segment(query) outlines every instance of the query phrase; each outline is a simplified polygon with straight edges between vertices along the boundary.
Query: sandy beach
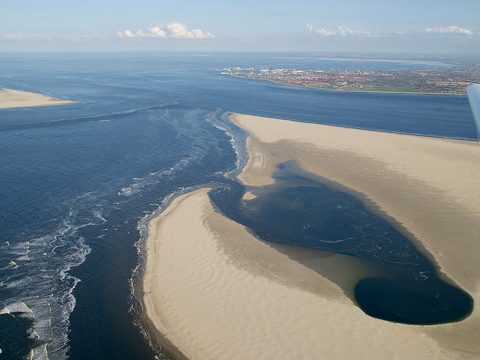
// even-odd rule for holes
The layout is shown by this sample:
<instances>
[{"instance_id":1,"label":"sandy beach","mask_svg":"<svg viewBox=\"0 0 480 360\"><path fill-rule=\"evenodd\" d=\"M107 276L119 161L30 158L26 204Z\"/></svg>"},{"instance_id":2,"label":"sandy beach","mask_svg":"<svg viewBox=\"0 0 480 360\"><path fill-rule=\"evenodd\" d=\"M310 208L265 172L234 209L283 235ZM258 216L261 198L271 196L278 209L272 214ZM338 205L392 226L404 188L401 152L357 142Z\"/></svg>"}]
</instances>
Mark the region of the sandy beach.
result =
<instances>
[{"instance_id":1,"label":"sandy beach","mask_svg":"<svg viewBox=\"0 0 480 360\"><path fill-rule=\"evenodd\" d=\"M73 101L60 99L37 93L28 92L9 89L0 89L0 109L15 108L28 107L45 106L62 105L71 104L75 102Z\"/></svg>"},{"instance_id":2,"label":"sandy beach","mask_svg":"<svg viewBox=\"0 0 480 360\"><path fill-rule=\"evenodd\" d=\"M207 195L208 189L202 189L176 198L163 213L150 222L146 247L147 255L143 284L146 323L154 340L178 358L203 359L478 359L480 355L480 315L477 307L471 316L461 322L429 326L413 326L387 322L367 316L354 304L347 290L367 269L350 257L266 244L256 238L242 226L226 218L214 209ZM480 248L480 192L477 185L480 174L480 147L477 143L394 134L301 123L236 114L231 117L234 122L248 132L249 160L239 179L254 193L256 187L271 183L276 165L287 160L296 160L304 170L330 179L363 195L367 201L396 221L416 239L418 247L427 253L446 276L479 300L480 270L476 264Z\"/></svg>"}]
</instances>

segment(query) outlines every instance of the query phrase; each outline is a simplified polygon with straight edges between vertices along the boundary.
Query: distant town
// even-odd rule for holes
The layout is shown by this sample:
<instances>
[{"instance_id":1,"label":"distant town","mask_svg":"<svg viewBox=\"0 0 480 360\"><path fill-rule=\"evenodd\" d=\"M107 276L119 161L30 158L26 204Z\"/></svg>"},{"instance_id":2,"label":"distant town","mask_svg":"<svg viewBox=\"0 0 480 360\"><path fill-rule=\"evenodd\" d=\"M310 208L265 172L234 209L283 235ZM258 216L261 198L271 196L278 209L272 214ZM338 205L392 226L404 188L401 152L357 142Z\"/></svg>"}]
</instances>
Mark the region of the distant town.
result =
<instances>
[{"instance_id":1,"label":"distant town","mask_svg":"<svg viewBox=\"0 0 480 360\"><path fill-rule=\"evenodd\" d=\"M311 70L288 68L267 68L259 69L251 67L244 68L234 67L221 70L221 74L257 80L265 80L277 83L336 91L383 92L442 94L466 95L466 86L480 82L480 67L471 65L469 66L459 66L430 70L327 70Z\"/></svg>"}]
</instances>

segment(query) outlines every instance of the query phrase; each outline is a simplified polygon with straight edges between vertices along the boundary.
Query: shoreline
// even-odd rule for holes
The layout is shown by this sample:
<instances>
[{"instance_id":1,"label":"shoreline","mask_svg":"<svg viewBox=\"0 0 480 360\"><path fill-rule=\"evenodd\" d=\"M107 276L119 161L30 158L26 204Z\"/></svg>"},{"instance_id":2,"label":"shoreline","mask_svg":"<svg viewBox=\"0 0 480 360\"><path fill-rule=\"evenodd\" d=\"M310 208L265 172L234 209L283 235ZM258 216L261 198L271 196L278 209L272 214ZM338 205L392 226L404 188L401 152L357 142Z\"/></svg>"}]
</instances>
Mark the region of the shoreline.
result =
<instances>
[{"instance_id":1,"label":"shoreline","mask_svg":"<svg viewBox=\"0 0 480 360\"><path fill-rule=\"evenodd\" d=\"M131 279L132 292L131 294L140 307L139 315L137 324L143 333L152 349L157 352L167 356L171 360L189 360L173 343L166 338L166 334L158 330L154 320L149 317L147 313L147 309L145 285L146 269L148 262L148 256L147 245L150 238L151 240L151 233L150 228L154 221L157 222L161 221L167 210L182 198L183 198L194 192L204 189L206 187L191 187L187 192L182 191L173 193L166 198L165 202L162 203L162 210L156 214L151 214L151 218L146 221L146 231L143 245L141 244L142 236L136 246L145 253L144 261L139 263L138 267L134 272ZM159 359L156 355L154 359Z\"/></svg>"},{"instance_id":2,"label":"shoreline","mask_svg":"<svg viewBox=\"0 0 480 360\"><path fill-rule=\"evenodd\" d=\"M414 91L396 91L374 90L357 90L335 89L331 89L327 88L302 85L298 85L286 83L278 82L270 80L265 80L272 83L290 86L300 88L314 89L331 92L344 93L360 93L367 94L371 93L376 94L388 94L411 95L430 95L453 96L467 96L467 94L449 93L422 92Z\"/></svg>"},{"instance_id":3,"label":"shoreline","mask_svg":"<svg viewBox=\"0 0 480 360\"><path fill-rule=\"evenodd\" d=\"M289 344L275 344L276 339L264 338L267 348L258 344L226 357L212 354L221 347L224 352L244 340L229 326L242 321L242 316L231 309L233 300L238 308L247 305L260 314L267 309L259 299L252 303L259 290L261 298L282 299L289 305L273 314L262 315L256 326L269 333L279 331L293 342L296 335L273 325L276 318L293 316L300 325L294 331L301 332L308 328L322 334L326 326L309 323L311 317L331 325L325 337L338 331L356 344L349 355L336 348L331 353L322 349L327 358L384 358L392 355L392 350L415 359L440 358L474 358L480 354L480 349L475 340L479 335L480 315L476 307L470 317L460 322L426 327L396 324L371 318L359 310L345 291L355 280L351 270L367 271L347 257L321 254L286 246L276 246L262 242L241 226L226 218L213 207L207 195L208 189L201 189L176 197L161 214L150 221L145 248L147 257L141 284L144 310L142 320L151 339L176 359L250 357L254 349L255 358L288 358ZM426 231L403 216L402 207L412 201L412 195L403 202L399 193L390 197L379 181L391 180L402 189L408 184L416 195L429 188L417 178L428 178L429 172L405 176L409 169L396 152L409 152L408 147L414 144L422 156L438 157L432 150L432 141L449 148L440 155L465 156L462 151L474 156L473 162L480 158L479 148L467 141L451 140L385 133L233 114L230 119L249 134L247 141L249 160L237 178L247 186L246 195L253 188L272 182L271 175L277 164L288 158L296 160L304 170L364 195L371 204L412 234L436 262L443 273L478 299L478 271L468 277L464 270L470 270L473 255L468 257L466 264L458 264L457 269L447 260L448 248L440 241L440 250L446 253L439 257L439 244L424 236ZM434 191L415 201L430 200L436 206L452 199L444 193L450 189L447 182L433 181ZM386 338L409 339L409 347L393 341L389 348L367 343L371 337L381 338L385 334ZM322 313L315 305L306 316L292 305L299 301L322 303L329 313ZM343 173L357 169L371 176L348 182ZM227 290L230 279L237 278L242 295L233 297ZM467 204L475 213L472 218L478 219L480 209L475 192ZM374 154L379 148L394 152L388 167L378 165L390 159ZM230 275L225 279L221 277L212 285L204 274L224 272ZM447 206L446 212L453 211L453 217L465 214L460 203ZM320 351L312 340L311 344L306 342L302 349L317 357ZM320 130L326 132L320 146L308 134ZM189 256L192 262L203 256L209 259L192 268L184 258ZM194 250L189 238L199 238L204 246ZM208 336L204 335L217 325L222 324L222 331ZM365 180L372 182L383 191L371 191ZM249 288L259 278L263 280L261 289ZM249 322L241 327L244 332L253 331ZM258 250L254 253L245 250L245 245ZM232 317L230 322L222 323L222 317ZM281 354L271 354L283 346ZM189 223L187 230L178 224ZM224 268L225 261L234 265ZM432 201L436 196L443 201ZM242 282L245 277L249 277L249 282ZM359 328L364 329L360 333L354 331ZM198 299L189 303L188 298ZM402 206L395 207L398 200ZM356 342L368 344L363 347Z\"/></svg>"},{"instance_id":4,"label":"shoreline","mask_svg":"<svg viewBox=\"0 0 480 360\"><path fill-rule=\"evenodd\" d=\"M238 75L224 74L228 76L249 80L258 81L263 81L271 83L276 84L298 88L304 88L308 89L319 90L336 93L354 93L367 94L371 93L376 94L386 94L409 95L429 95L452 96L459 96L466 97L468 94L448 93L422 92L410 91L412 92L404 91L392 91L370 90L353 90L337 89L333 89L318 87L302 85L298 85L271 80L265 79L260 79L250 78Z\"/></svg>"},{"instance_id":5,"label":"shoreline","mask_svg":"<svg viewBox=\"0 0 480 360\"><path fill-rule=\"evenodd\" d=\"M43 94L4 88L0 88L0 110L5 109L13 109L33 107L67 105L77 103L74 101L62 99L53 97Z\"/></svg>"}]
</instances>

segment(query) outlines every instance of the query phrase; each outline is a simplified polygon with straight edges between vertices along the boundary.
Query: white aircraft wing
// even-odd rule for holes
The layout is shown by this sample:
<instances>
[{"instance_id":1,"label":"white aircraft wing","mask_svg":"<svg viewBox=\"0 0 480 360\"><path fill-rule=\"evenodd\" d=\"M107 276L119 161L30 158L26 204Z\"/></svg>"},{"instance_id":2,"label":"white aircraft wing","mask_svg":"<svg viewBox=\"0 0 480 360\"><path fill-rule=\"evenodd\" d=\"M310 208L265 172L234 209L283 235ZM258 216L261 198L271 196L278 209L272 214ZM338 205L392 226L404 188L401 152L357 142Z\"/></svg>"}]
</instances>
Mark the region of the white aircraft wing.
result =
<instances>
[{"instance_id":1,"label":"white aircraft wing","mask_svg":"<svg viewBox=\"0 0 480 360\"><path fill-rule=\"evenodd\" d=\"M480 142L480 84L472 84L474 85L470 85L467 89L467 92L470 104L473 114L475 122L477 129L477 135Z\"/></svg>"}]
</instances>

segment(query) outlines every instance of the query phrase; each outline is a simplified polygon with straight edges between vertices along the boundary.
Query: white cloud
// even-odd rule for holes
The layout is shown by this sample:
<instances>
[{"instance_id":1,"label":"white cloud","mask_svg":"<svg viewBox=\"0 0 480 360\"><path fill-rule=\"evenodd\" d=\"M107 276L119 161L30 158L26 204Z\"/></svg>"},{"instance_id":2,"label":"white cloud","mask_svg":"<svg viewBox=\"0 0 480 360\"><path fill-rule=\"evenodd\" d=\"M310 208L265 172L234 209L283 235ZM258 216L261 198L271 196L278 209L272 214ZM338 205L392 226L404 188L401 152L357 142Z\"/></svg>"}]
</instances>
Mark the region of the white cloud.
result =
<instances>
[{"instance_id":1,"label":"white cloud","mask_svg":"<svg viewBox=\"0 0 480 360\"><path fill-rule=\"evenodd\" d=\"M354 30L348 27L340 26L336 28L337 33L342 36L365 36L370 37L374 35L370 32L366 31L362 31Z\"/></svg>"},{"instance_id":2,"label":"white cloud","mask_svg":"<svg viewBox=\"0 0 480 360\"><path fill-rule=\"evenodd\" d=\"M353 30L352 28L344 26L339 26L335 28L330 30L323 28L317 28L310 24L306 25L307 30L311 33L322 37L343 36L343 37L350 36L358 36L373 37L374 35L373 33L366 31Z\"/></svg>"},{"instance_id":3,"label":"white cloud","mask_svg":"<svg viewBox=\"0 0 480 360\"><path fill-rule=\"evenodd\" d=\"M425 29L425 32L429 33L438 34L455 34L467 36L471 36L475 33L471 29L453 25L455 26L437 27L430 27Z\"/></svg>"},{"instance_id":4,"label":"white cloud","mask_svg":"<svg viewBox=\"0 0 480 360\"><path fill-rule=\"evenodd\" d=\"M328 37L336 35L336 33L332 31L327 30L323 28L316 28L311 24L307 24L306 27L308 31L314 34L324 37Z\"/></svg>"},{"instance_id":5,"label":"white cloud","mask_svg":"<svg viewBox=\"0 0 480 360\"><path fill-rule=\"evenodd\" d=\"M135 38L144 38L167 39L197 39L195 40L212 38L216 37L212 33L199 29L191 29L185 24L177 22L173 22L168 24L151 26L145 30L140 29L135 31L127 29L117 32L117 35L122 38L134 39Z\"/></svg>"}]
</instances>

